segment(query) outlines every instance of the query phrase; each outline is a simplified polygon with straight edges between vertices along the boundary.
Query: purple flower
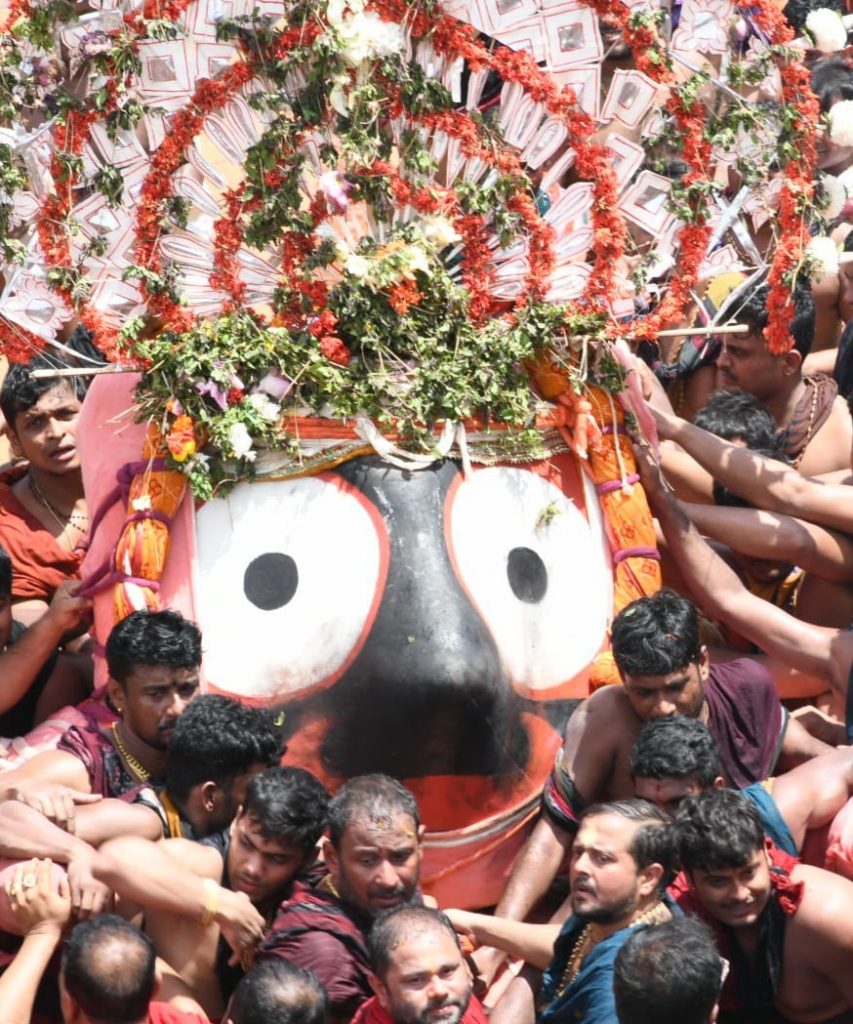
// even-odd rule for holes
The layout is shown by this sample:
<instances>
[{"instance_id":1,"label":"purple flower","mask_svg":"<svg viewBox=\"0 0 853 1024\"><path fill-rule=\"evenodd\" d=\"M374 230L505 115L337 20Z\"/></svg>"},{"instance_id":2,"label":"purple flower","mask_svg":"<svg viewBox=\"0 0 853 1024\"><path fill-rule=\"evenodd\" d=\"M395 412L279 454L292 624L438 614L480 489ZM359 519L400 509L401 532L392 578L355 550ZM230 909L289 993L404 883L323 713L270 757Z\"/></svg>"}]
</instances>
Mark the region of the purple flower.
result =
<instances>
[{"instance_id":1,"label":"purple flower","mask_svg":"<svg viewBox=\"0 0 853 1024\"><path fill-rule=\"evenodd\" d=\"M352 186L341 173L329 171L320 176L318 183L332 212L336 214L342 214L347 208L349 204L348 194Z\"/></svg>"},{"instance_id":2,"label":"purple flower","mask_svg":"<svg viewBox=\"0 0 853 1024\"><path fill-rule=\"evenodd\" d=\"M108 52L112 48L113 43L109 35L105 32L101 30L96 30L86 33L82 36L78 45L78 50L79 56L83 59L88 59L97 55Z\"/></svg>"},{"instance_id":3,"label":"purple flower","mask_svg":"<svg viewBox=\"0 0 853 1024\"><path fill-rule=\"evenodd\" d=\"M287 394L292 386L292 381L282 375L277 371L269 371L259 382L254 390L257 392L262 392L268 395L276 401L281 401Z\"/></svg>"},{"instance_id":4,"label":"purple flower","mask_svg":"<svg viewBox=\"0 0 853 1024\"><path fill-rule=\"evenodd\" d=\"M212 380L196 382L196 389L200 395L209 395L222 411L226 410L228 406L227 397L227 392L220 387Z\"/></svg>"}]
</instances>

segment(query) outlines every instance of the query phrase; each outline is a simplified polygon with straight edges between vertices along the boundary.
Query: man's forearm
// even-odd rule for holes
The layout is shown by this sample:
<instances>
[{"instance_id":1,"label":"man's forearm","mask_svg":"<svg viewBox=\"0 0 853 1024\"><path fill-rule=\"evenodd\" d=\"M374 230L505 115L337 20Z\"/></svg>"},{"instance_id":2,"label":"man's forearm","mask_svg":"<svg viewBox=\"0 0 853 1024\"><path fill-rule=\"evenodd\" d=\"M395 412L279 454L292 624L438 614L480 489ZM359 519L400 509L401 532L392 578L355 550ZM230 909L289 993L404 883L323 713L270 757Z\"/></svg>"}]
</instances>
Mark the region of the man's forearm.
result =
<instances>
[{"instance_id":1,"label":"man's forearm","mask_svg":"<svg viewBox=\"0 0 853 1024\"><path fill-rule=\"evenodd\" d=\"M484 914L468 914L465 919L466 925L470 928L479 944L498 948L512 956L520 958L543 971L552 960L554 944L561 930L560 925L544 924L533 924L515 921Z\"/></svg>"},{"instance_id":2,"label":"man's forearm","mask_svg":"<svg viewBox=\"0 0 853 1024\"><path fill-rule=\"evenodd\" d=\"M217 908L210 904L209 890L202 877L178 863L162 849L162 845L138 838L124 838L108 841L96 854L92 864L92 870L95 877L119 895L145 907L150 907L199 920ZM201 856L211 855L211 860L216 859L215 851L199 847Z\"/></svg>"},{"instance_id":3,"label":"man's forearm","mask_svg":"<svg viewBox=\"0 0 853 1024\"><path fill-rule=\"evenodd\" d=\"M693 457L715 479L757 507L796 515L795 500L802 479L799 473L782 462L769 459L720 438L684 420L674 419L666 434Z\"/></svg>"},{"instance_id":4,"label":"man's forearm","mask_svg":"<svg viewBox=\"0 0 853 1024\"><path fill-rule=\"evenodd\" d=\"M523 920L547 891L557 874L571 842L571 836L559 830L542 814L517 858L503 895L495 910L495 915L513 920Z\"/></svg>"},{"instance_id":5,"label":"man's forearm","mask_svg":"<svg viewBox=\"0 0 853 1024\"><path fill-rule=\"evenodd\" d=\"M61 932L57 928L55 931L33 932L27 935L13 961L0 978L0 1002L3 1024L29 1024L38 988L45 970L61 938Z\"/></svg>"},{"instance_id":6,"label":"man's forearm","mask_svg":"<svg viewBox=\"0 0 853 1024\"><path fill-rule=\"evenodd\" d=\"M78 837L70 834L27 805L16 800L6 800L0 804L0 856L11 859L48 858L59 864L68 864L75 856L92 851L90 845Z\"/></svg>"},{"instance_id":7,"label":"man's forearm","mask_svg":"<svg viewBox=\"0 0 853 1024\"><path fill-rule=\"evenodd\" d=\"M668 548L685 580L707 612L723 617L725 609L725 595L731 593L741 593L743 585L735 573L710 547L702 538L677 500L668 492L660 491L649 495L652 508L659 521L667 542Z\"/></svg>"},{"instance_id":8,"label":"man's forearm","mask_svg":"<svg viewBox=\"0 0 853 1024\"><path fill-rule=\"evenodd\" d=\"M44 664L56 649L62 637L62 630L50 614L46 613L25 631L15 643L0 654L0 675L3 681L2 691L0 691L0 713L4 712L15 705L28 690Z\"/></svg>"}]
</instances>

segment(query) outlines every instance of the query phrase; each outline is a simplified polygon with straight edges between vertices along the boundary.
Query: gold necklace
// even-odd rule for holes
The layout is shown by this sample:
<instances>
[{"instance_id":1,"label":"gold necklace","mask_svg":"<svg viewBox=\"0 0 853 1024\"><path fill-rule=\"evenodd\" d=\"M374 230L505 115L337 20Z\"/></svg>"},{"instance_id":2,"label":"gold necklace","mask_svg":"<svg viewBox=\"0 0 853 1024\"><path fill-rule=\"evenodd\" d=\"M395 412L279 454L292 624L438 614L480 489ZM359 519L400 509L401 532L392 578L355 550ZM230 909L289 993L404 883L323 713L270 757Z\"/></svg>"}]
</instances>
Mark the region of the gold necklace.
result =
<instances>
[{"instance_id":1,"label":"gold necklace","mask_svg":"<svg viewBox=\"0 0 853 1024\"><path fill-rule=\"evenodd\" d=\"M799 454L792 462L792 468L797 469L804 456L806 449L811 441L814 426L818 394L818 389L817 385L812 385L812 397L810 405L809 419L806 437Z\"/></svg>"},{"instance_id":2,"label":"gold necklace","mask_svg":"<svg viewBox=\"0 0 853 1024\"><path fill-rule=\"evenodd\" d=\"M140 782L148 782L151 777L151 773L130 753L121 739L118 732L118 723L116 722L110 727L114 745L130 770Z\"/></svg>"},{"instance_id":3,"label":"gold necklace","mask_svg":"<svg viewBox=\"0 0 853 1024\"><path fill-rule=\"evenodd\" d=\"M592 937L592 923L588 923L579 934L572 947L554 999L559 999L577 976L585 959L595 944ZM632 918L629 927L635 927L642 924L654 924L661 923L669 918L669 910L661 900L657 899L649 908Z\"/></svg>"},{"instance_id":4,"label":"gold necklace","mask_svg":"<svg viewBox=\"0 0 853 1024\"><path fill-rule=\"evenodd\" d=\"M30 489L36 499L51 515L63 532L69 525L81 533L86 533L86 526L77 525L80 523L88 524L88 516L75 510L66 515L49 500L39 487L31 473L28 473L28 481Z\"/></svg>"},{"instance_id":5,"label":"gold necklace","mask_svg":"<svg viewBox=\"0 0 853 1024\"><path fill-rule=\"evenodd\" d=\"M592 935L592 924L588 923L584 926L573 945L558 987L555 997L555 1001L560 998L579 973L583 962L593 946Z\"/></svg>"}]
</instances>

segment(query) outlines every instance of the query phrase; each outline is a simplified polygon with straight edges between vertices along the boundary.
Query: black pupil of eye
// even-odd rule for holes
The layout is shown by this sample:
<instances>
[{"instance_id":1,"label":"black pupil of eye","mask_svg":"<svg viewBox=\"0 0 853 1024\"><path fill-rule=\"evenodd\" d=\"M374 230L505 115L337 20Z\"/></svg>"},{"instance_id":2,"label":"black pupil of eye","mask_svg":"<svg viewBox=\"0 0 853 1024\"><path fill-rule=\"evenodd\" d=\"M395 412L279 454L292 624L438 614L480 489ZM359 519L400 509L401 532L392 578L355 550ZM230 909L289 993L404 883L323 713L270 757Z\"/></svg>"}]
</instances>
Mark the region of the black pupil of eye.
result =
<instances>
[{"instance_id":1,"label":"black pupil of eye","mask_svg":"<svg viewBox=\"0 0 853 1024\"><path fill-rule=\"evenodd\" d=\"M533 604L541 601L547 591L548 583L547 569L540 556L530 548L521 547L510 550L507 560L507 575L512 591L520 601Z\"/></svg>"},{"instance_id":2,"label":"black pupil of eye","mask_svg":"<svg viewBox=\"0 0 853 1024\"><path fill-rule=\"evenodd\" d=\"M243 585L244 592L249 601L261 610L274 610L287 604L293 597L298 586L299 579L296 563L290 556L277 552L270 552L259 556L251 561L245 570Z\"/></svg>"}]
</instances>

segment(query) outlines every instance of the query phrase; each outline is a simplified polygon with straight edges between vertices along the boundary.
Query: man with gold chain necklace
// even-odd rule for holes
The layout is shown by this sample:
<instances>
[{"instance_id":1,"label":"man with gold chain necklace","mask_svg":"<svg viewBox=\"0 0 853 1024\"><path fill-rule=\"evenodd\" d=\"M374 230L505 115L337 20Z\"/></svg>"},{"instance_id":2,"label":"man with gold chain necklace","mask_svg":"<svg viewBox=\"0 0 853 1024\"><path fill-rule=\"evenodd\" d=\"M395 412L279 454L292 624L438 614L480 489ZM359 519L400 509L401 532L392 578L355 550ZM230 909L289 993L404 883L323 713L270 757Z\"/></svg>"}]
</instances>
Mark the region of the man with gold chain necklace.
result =
<instances>
[{"instance_id":1,"label":"man with gold chain necklace","mask_svg":"<svg viewBox=\"0 0 853 1024\"><path fill-rule=\"evenodd\" d=\"M565 924L532 924L455 910L447 912L457 930L477 945L492 945L545 972L536 996L529 976L516 977L491 1013L490 1024L564 1024L617 1024L613 987L613 966L617 953L635 927L668 921L673 913L664 891L675 866L675 833L665 813L643 800L624 800L591 806L580 817L570 863L571 916Z\"/></svg>"},{"instance_id":2,"label":"man with gold chain necklace","mask_svg":"<svg viewBox=\"0 0 853 1024\"><path fill-rule=\"evenodd\" d=\"M105 886L93 883L96 848L116 837L136 836L154 841L164 837L208 843L221 853L228 845L227 830L244 801L253 776L277 764L283 752L281 730L270 713L219 695L204 695L195 700L177 724L167 753L166 788L143 787L126 794L123 799L105 799L77 808L72 835L23 802L12 800L0 804L0 857L22 859L47 856L56 864L66 865L71 891L73 913L78 916L101 909L108 893Z\"/></svg>"},{"instance_id":3,"label":"man with gold chain necklace","mask_svg":"<svg viewBox=\"0 0 853 1024\"><path fill-rule=\"evenodd\" d=\"M13 454L24 462L0 473L0 540L9 552L15 568L13 598L16 618L28 625L42 614L60 582L78 576L89 526L76 438L77 421L86 389L83 377L32 379L32 370L56 368L56 361L42 355L26 365L16 364L9 369L0 392L0 400Z\"/></svg>"},{"instance_id":4,"label":"man with gold chain necklace","mask_svg":"<svg viewBox=\"0 0 853 1024\"><path fill-rule=\"evenodd\" d=\"M175 611L134 612L113 628L105 646L109 676L106 693L119 719L108 726L72 727L66 731L55 750L41 753L17 769L0 774L0 798L23 800L65 828L73 830L74 804L88 802L85 793L117 798L142 785L162 783L168 742L183 710L198 693L201 656L201 634L197 627Z\"/></svg>"}]
</instances>

